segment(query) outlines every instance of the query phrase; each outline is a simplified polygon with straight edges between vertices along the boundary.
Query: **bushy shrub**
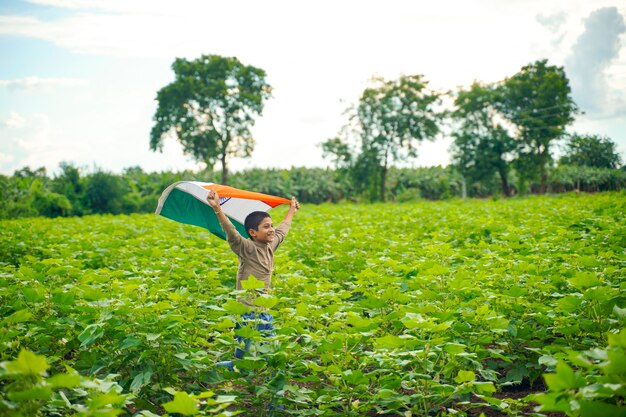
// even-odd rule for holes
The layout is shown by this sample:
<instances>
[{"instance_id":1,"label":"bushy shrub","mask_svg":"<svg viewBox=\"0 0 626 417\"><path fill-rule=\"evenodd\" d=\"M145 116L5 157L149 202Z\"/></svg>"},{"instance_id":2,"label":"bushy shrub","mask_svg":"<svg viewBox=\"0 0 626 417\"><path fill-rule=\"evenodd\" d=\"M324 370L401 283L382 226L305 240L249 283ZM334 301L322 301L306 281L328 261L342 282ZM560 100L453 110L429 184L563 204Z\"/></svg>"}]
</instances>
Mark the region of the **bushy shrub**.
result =
<instances>
[{"instance_id":1,"label":"bushy shrub","mask_svg":"<svg viewBox=\"0 0 626 417\"><path fill-rule=\"evenodd\" d=\"M112 174L100 171L88 177L85 192L85 196L86 204L92 213L106 213L119 214L124 211L123 196L128 193L128 188L120 177Z\"/></svg>"},{"instance_id":2,"label":"bushy shrub","mask_svg":"<svg viewBox=\"0 0 626 417\"><path fill-rule=\"evenodd\" d=\"M583 166L567 165L562 165L550 171L549 182L549 190L552 192L564 192L577 190L587 192L612 191L617 191L626 188L626 172L621 170L605 168L599 168Z\"/></svg>"},{"instance_id":3,"label":"bushy shrub","mask_svg":"<svg viewBox=\"0 0 626 417\"><path fill-rule=\"evenodd\" d=\"M405 201L412 194L422 198L431 200L446 199L454 197L460 197L462 189L462 177L451 167L439 167L390 169L388 183L390 194L397 199L400 194ZM412 189L417 191L407 191Z\"/></svg>"}]
</instances>

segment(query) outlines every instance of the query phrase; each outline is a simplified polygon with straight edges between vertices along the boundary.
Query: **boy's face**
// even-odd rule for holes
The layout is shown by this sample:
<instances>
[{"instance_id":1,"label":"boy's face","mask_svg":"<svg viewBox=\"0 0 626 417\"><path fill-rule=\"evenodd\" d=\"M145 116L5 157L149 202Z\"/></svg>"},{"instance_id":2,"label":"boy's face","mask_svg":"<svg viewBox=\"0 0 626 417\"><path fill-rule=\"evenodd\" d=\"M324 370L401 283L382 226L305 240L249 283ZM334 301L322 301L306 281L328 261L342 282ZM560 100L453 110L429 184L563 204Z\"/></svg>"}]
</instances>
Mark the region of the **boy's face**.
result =
<instances>
[{"instance_id":1,"label":"boy's face","mask_svg":"<svg viewBox=\"0 0 626 417\"><path fill-rule=\"evenodd\" d=\"M261 243L270 243L274 240L275 236L275 231L271 217L265 217L258 226L258 230L250 229L248 232L251 238L255 241Z\"/></svg>"}]
</instances>

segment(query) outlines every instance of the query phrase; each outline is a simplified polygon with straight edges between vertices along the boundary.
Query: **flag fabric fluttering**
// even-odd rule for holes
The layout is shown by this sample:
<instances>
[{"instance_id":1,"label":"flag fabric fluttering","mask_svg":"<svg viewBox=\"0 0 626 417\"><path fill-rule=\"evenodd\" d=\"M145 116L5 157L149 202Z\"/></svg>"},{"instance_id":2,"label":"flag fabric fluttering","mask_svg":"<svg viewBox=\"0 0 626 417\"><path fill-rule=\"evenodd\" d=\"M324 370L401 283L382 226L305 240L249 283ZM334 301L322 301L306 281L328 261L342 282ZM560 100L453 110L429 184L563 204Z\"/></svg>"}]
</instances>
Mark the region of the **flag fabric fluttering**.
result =
<instances>
[{"instance_id":1,"label":"flag fabric fluttering","mask_svg":"<svg viewBox=\"0 0 626 417\"><path fill-rule=\"evenodd\" d=\"M248 238L248 234L244 227L244 221L247 215L254 211L267 211L282 204L290 204L290 200L283 198L260 193L252 192L218 184L192 181L181 181L173 184L166 188L159 199L156 214L183 223L203 227L224 240L225 235L212 208L208 204L207 197L210 190L214 190L219 195L221 208L224 213L243 237Z\"/></svg>"}]
</instances>

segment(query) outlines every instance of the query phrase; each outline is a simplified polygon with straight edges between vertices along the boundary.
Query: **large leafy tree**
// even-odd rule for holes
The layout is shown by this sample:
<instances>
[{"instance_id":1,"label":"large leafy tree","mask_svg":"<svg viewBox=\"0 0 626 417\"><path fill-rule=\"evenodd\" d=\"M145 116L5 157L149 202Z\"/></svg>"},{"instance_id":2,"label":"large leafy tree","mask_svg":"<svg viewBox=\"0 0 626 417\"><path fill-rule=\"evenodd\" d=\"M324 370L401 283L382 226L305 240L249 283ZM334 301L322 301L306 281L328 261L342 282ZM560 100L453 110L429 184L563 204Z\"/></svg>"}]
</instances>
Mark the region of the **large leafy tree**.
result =
<instances>
[{"instance_id":1,"label":"large leafy tree","mask_svg":"<svg viewBox=\"0 0 626 417\"><path fill-rule=\"evenodd\" d=\"M562 164L614 169L619 167L621 163L621 158L619 154L616 150L616 145L610 138L597 135L583 135L573 134L568 139L565 146L565 152L559 161Z\"/></svg>"},{"instance_id":2,"label":"large leafy tree","mask_svg":"<svg viewBox=\"0 0 626 417\"><path fill-rule=\"evenodd\" d=\"M396 80L386 81L381 78L373 78L371 87L365 89L360 98L356 113L361 136L363 155L367 155L369 161L376 161L378 165L380 193L380 200L386 201L386 181L389 168L393 162L406 160L417 156L419 142L434 139L439 132L439 124L440 116L436 109L440 99L439 94L431 91L427 87L427 83L421 75L403 76Z\"/></svg>"},{"instance_id":3,"label":"large leafy tree","mask_svg":"<svg viewBox=\"0 0 626 417\"><path fill-rule=\"evenodd\" d=\"M349 164L358 189L366 188L374 193L374 187L378 189L376 193L382 201L386 201L386 182L389 169L394 162L401 161L417 156L418 145L422 140L434 139L439 132L439 122L441 117L436 108L440 99L438 93L430 91L421 75L400 76L397 80L387 81L381 78L374 78L371 86L364 90L356 107L349 110L350 121L343 131L343 139L333 138L322 145L326 156L333 156L337 165ZM357 137L356 156L349 157L350 146L344 145L349 142L348 136Z\"/></svg>"},{"instance_id":4,"label":"large leafy tree","mask_svg":"<svg viewBox=\"0 0 626 417\"><path fill-rule=\"evenodd\" d=\"M519 72L512 77L505 80L499 87L499 96L497 103L499 109L517 130L518 143L516 164L518 173L526 180L539 180L541 185L541 192L545 192L547 184L547 169L552 159L550 148L554 141L564 135L566 126L572 122L578 109L572 98L568 79L562 67L548 65L547 60L540 60L523 67Z\"/></svg>"},{"instance_id":5,"label":"large leafy tree","mask_svg":"<svg viewBox=\"0 0 626 417\"><path fill-rule=\"evenodd\" d=\"M481 182L490 180L496 172L500 181L503 194L507 196L511 195L511 188L509 182L509 167L515 145L514 140L502 124L502 119L495 106L497 99L497 93L493 85L483 85L476 82L467 90L460 90L455 99L455 109L451 114L457 125L452 133L454 140L452 151L453 160L465 178L473 182Z\"/></svg>"},{"instance_id":6,"label":"large leafy tree","mask_svg":"<svg viewBox=\"0 0 626 417\"><path fill-rule=\"evenodd\" d=\"M262 114L265 100L271 96L271 86L265 81L266 73L262 69L242 64L236 57L227 58L215 55L204 55L195 60L176 59L172 66L175 74L175 80L157 92L158 107L154 118L155 124L152 128L150 146L152 150L162 150L164 139L169 136L176 138L182 144L184 152L212 168L219 160L222 170L222 183L228 183L228 160L232 157L249 157L254 149L254 140L250 132L256 117Z\"/></svg>"}]
</instances>

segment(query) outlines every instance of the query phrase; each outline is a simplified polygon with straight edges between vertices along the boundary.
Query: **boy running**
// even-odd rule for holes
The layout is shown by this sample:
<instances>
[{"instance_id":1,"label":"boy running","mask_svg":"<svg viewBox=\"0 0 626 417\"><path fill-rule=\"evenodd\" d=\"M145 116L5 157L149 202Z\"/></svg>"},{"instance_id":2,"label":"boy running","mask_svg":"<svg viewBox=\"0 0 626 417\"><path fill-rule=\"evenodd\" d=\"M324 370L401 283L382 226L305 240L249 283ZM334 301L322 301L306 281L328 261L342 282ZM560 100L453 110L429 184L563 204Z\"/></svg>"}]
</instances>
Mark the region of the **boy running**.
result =
<instances>
[{"instance_id":1,"label":"boy running","mask_svg":"<svg viewBox=\"0 0 626 417\"><path fill-rule=\"evenodd\" d=\"M272 220L268 213L261 211L252 212L245 219L244 226L251 240L244 239L221 210L218 193L210 189L207 199L208 204L212 207L227 237L227 241L232 251L238 256L239 264L236 281L236 290L243 290L241 282L248 279L250 275L264 282L264 292L268 292L271 286L271 280L274 264L274 252L287 235L294 215L301 208L298 202L293 196L290 207L284 219L275 229ZM256 329L268 336L273 334L273 318L270 313L262 312L257 316L253 311L242 315L244 323L260 318L261 322ZM245 343L245 351L249 350L251 340L237 337L238 341ZM235 351L235 357L241 359L245 352L238 348ZM253 300L240 299L239 301L249 306L253 306ZM220 366L232 367L232 361L220 362ZM241 326L238 322L236 329Z\"/></svg>"}]
</instances>

